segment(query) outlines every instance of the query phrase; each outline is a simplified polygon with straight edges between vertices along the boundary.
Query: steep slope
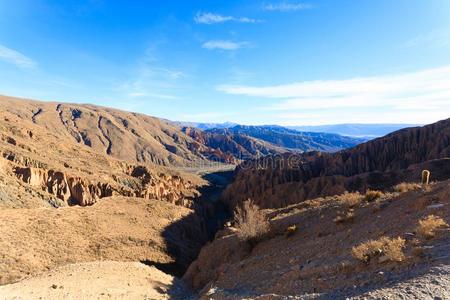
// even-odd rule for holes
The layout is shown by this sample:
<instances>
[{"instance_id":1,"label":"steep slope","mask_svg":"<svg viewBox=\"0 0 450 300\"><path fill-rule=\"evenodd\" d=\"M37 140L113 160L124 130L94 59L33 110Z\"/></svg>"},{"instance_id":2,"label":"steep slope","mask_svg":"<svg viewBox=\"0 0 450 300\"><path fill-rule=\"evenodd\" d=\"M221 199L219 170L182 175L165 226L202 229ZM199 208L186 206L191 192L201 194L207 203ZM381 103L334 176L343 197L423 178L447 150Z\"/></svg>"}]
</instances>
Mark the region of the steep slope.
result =
<instances>
[{"instance_id":1,"label":"steep slope","mask_svg":"<svg viewBox=\"0 0 450 300\"><path fill-rule=\"evenodd\" d=\"M238 237L239 229L231 227L219 233L214 241L203 248L197 260L191 265L184 278L191 286L200 291L202 299L434 299L448 299L450 295L450 258L448 254L450 239L450 229L444 225L433 228L433 237L423 235L419 227L420 221L432 215L442 218L444 222L450 223L450 181L444 181L422 189L400 193L385 193L377 201L367 202L361 194L351 194L315 199L281 209L264 211L270 220L270 230L262 241L250 243ZM353 246L368 245L367 241L383 238L403 239L404 246L388 248L375 245L370 248L368 260L360 260L353 253ZM297 229L287 234L287 228L295 225ZM343 215L352 216L344 219L338 217Z\"/></svg>"},{"instance_id":2,"label":"steep slope","mask_svg":"<svg viewBox=\"0 0 450 300\"><path fill-rule=\"evenodd\" d=\"M0 116L3 120L11 119L15 122L30 122L36 125L36 130L49 132L57 139L61 141L71 141L76 143L82 148L89 148L112 157L130 162L153 163L168 166L185 166L206 160L197 150L201 146L169 122L142 114L126 112L104 107L82 104L55 103L34 101L3 96L0 96L1 109Z\"/></svg>"},{"instance_id":3,"label":"steep slope","mask_svg":"<svg viewBox=\"0 0 450 300\"><path fill-rule=\"evenodd\" d=\"M90 205L102 198L118 195L163 200L190 207L200 186L206 183L196 176L166 168L157 164L181 164L206 160L203 156L197 156L180 146L180 156L162 149L164 139L168 139L165 145L178 142L173 149L185 143L199 144L174 127L168 126L153 118L85 105L71 105L25 101L5 97L1 99L0 122L0 179L1 207L27 207L77 205ZM148 157L147 152L153 154ZM137 135L145 137L140 139Z\"/></svg>"},{"instance_id":4,"label":"steep slope","mask_svg":"<svg viewBox=\"0 0 450 300\"><path fill-rule=\"evenodd\" d=\"M270 143L275 146L298 151L311 151L315 150L319 151L332 152L351 147L363 142L365 140L342 136L337 134L306 132L301 132L278 126L252 126L238 125L230 128L205 130L208 133L231 135L239 135L248 136Z\"/></svg>"},{"instance_id":5,"label":"steep slope","mask_svg":"<svg viewBox=\"0 0 450 300\"><path fill-rule=\"evenodd\" d=\"M421 168L429 168L432 172L432 179L439 180L449 178L450 170L450 156L450 118L427 126L405 129L357 146L351 149L345 150L332 154L328 153L314 152L267 157L243 163L237 168L235 181L226 190L223 198L226 203L233 207L249 198L254 199L261 207L281 207L307 199L325 195L333 195L347 191L363 191L368 188L381 188L392 185L406 179L419 179Z\"/></svg>"}]
</instances>

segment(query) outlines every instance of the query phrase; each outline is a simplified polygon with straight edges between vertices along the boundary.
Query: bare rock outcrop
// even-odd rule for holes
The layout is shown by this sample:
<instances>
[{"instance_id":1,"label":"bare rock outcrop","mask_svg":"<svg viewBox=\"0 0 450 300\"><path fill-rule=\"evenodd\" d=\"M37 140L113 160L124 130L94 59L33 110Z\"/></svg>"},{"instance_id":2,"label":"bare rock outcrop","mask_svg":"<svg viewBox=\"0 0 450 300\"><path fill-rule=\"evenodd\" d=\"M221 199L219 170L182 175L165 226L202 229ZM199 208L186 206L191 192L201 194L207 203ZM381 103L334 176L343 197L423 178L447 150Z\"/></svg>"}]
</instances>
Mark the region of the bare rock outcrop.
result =
<instances>
[{"instance_id":1,"label":"bare rock outcrop","mask_svg":"<svg viewBox=\"0 0 450 300\"><path fill-rule=\"evenodd\" d=\"M134 189L119 185L113 182L95 182L58 171L32 167L23 167L15 166L13 171L17 178L34 187L38 187L70 205L78 205L85 206L93 204L102 198L115 195L128 196L132 196L140 198L164 200L173 204L189 207L192 207L192 200L188 199L190 195L185 193L191 190L191 194L196 194L195 186L191 182L183 180L180 176L161 173L157 174L149 171L146 167L142 166L130 167L131 171L129 175L134 178L138 179L135 184L136 188Z\"/></svg>"}]
</instances>

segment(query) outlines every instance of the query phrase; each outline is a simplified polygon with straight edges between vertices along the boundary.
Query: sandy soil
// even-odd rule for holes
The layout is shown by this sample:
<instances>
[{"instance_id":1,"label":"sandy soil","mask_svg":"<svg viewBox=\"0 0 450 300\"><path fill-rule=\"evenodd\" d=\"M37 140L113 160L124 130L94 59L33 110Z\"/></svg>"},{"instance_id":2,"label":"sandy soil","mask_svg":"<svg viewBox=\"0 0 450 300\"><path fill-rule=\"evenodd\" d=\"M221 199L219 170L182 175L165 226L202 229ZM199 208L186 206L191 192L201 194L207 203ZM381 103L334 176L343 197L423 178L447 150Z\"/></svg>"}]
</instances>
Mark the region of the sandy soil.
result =
<instances>
[{"instance_id":1,"label":"sandy soil","mask_svg":"<svg viewBox=\"0 0 450 300\"><path fill-rule=\"evenodd\" d=\"M160 271L154 267L150 267L140 263L132 262L123 262L106 261L102 262L92 262L67 265L25 280L10 285L0 286L0 300L37 299L158 299L190 299L192 295L180 281Z\"/></svg>"},{"instance_id":2,"label":"sandy soil","mask_svg":"<svg viewBox=\"0 0 450 300\"><path fill-rule=\"evenodd\" d=\"M127 261L150 261L169 264L175 262L170 252L181 246L183 250L177 259L188 258L195 255L202 243L195 244L191 236L201 237L201 232L196 232L200 227L195 217L189 218L190 222L176 224L181 220L193 214L192 210L161 201L130 198L113 197L100 201L92 206L86 207L41 208L33 209L6 209L0 210L0 275L0 284L12 283L28 276L66 264L102 260Z\"/></svg>"}]
</instances>

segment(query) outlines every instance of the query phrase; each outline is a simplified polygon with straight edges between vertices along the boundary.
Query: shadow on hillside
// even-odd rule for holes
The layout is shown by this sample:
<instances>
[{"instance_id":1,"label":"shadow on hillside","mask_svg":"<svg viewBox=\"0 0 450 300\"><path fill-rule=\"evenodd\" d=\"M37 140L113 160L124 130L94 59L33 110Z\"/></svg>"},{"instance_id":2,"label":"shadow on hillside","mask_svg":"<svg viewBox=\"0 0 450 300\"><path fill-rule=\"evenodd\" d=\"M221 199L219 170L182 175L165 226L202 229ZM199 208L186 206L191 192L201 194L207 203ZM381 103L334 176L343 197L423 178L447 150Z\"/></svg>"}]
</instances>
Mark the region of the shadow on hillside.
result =
<instances>
[{"instance_id":1,"label":"shadow on hillside","mask_svg":"<svg viewBox=\"0 0 450 300\"><path fill-rule=\"evenodd\" d=\"M194 202L193 212L181 219L167 226L163 231L162 236L165 240L168 253L175 261L171 263L158 263L150 261L143 261L145 264L154 266L164 272L180 278L185 272L189 266L197 257L201 249L206 243L214 238L216 232L221 229L225 221L231 216L226 205L219 200L222 192L233 179L233 171L220 171L203 175L202 178L208 181L209 185L202 187L199 191L201 195L193 200Z\"/></svg>"}]
</instances>

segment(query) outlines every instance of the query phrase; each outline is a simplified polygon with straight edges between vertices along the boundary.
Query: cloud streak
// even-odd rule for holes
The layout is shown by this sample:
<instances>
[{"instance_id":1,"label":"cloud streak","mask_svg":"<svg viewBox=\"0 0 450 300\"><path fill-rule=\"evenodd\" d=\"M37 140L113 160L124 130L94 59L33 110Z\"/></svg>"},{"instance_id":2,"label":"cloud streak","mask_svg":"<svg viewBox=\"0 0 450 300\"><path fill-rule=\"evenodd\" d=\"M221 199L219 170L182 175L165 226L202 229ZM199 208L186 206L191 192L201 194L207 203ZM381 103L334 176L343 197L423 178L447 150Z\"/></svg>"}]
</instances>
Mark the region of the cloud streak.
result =
<instances>
[{"instance_id":1,"label":"cloud streak","mask_svg":"<svg viewBox=\"0 0 450 300\"><path fill-rule=\"evenodd\" d=\"M229 21L241 23L257 23L262 22L261 20L245 17L224 16L222 15L209 12L198 12L194 18L194 21L198 24L215 24L229 22Z\"/></svg>"},{"instance_id":2,"label":"cloud streak","mask_svg":"<svg viewBox=\"0 0 450 300\"><path fill-rule=\"evenodd\" d=\"M280 3L264 4L262 8L267 11L278 11L283 12L294 11L310 9L313 8L311 4L302 3L282 2Z\"/></svg>"},{"instance_id":3,"label":"cloud streak","mask_svg":"<svg viewBox=\"0 0 450 300\"><path fill-rule=\"evenodd\" d=\"M254 86L226 85L218 86L217 89L228 94L261 98L276 99L275 103L261 107L264 110L281 112L284 116L302 115L306 112L322 110L349 111L363 111L370 114L374 110L379 110L391 112L397 112L399 117L414 113L436 115L450 117L450 66L425 70L409 73L356 78L340 80L328 80L306 81L279 85L258 87Z\"/></svg>"},{"instance_id":4,"label":"cloud streak","mask_svg":"<svg viewBox=\"0 0 450 300\"><path fill-rule=\"evenodd\" d=\"M236 42L225 40L211 40L202 44L202 48L210 50L219 50L232 51L237 50L242 48L246 48L250 47L250 43L248 42Z\"/></svg>"},{"instance_id":5,"label":"cloud streak","mask_svg":"<svg viewBox=\"0 0 450 300\"><path fill-rule=\"evenodd\" d=\"M8 63L16 65L18 67L27 69L36 67L37 64L30 58L21 53L17 51L2 45L0 45L0 60L2 60Z\"/></svg>"}]
</instances>

